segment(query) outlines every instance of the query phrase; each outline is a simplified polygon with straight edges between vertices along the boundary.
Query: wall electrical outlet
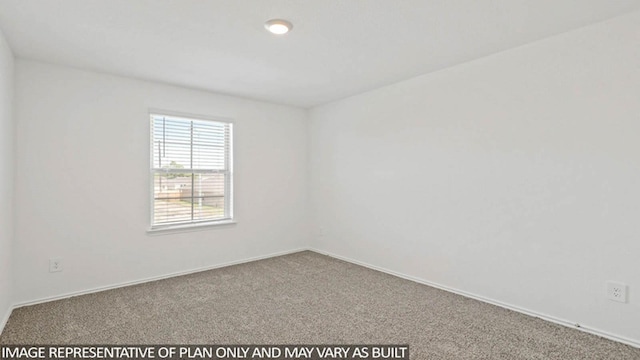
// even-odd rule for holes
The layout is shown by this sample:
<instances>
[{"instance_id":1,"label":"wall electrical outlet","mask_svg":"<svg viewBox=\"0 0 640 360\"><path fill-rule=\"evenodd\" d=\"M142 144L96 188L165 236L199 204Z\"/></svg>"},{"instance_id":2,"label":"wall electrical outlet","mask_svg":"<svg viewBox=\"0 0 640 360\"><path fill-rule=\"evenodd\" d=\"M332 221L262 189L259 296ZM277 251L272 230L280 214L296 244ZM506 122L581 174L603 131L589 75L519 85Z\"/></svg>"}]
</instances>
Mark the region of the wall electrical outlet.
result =
<instances>
[{"instance_id":1,"label":"wall electrical outlet","mask_svg":"<svg viewBox=\"0 0 640 360\"><path fill-rule=\"evenodd\" d=\"M51 258L49 261L49 272L60 272L63 270L63 266L62 259L60 258Z\"/></svg>"},{"instance_id":2,"label":"wall electrical outlet","mask_svg":"<svg viewBox=\"0 0 640 360\"><path fill-rule=\"evenodd\" d=\"M608 281L607 284L607 296L609 300L625 303L627 302L627 285L621 283Z\"/></svg>"}]
</instances>

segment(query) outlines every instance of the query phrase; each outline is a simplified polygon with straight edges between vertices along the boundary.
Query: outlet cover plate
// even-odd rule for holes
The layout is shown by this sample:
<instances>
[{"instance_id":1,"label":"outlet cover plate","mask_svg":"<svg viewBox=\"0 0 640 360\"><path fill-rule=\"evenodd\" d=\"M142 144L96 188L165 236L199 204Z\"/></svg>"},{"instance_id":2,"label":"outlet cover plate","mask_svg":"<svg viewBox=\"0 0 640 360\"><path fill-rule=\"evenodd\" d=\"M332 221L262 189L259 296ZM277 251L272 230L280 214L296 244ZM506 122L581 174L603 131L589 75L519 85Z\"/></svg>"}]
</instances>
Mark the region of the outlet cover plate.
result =
<instances>
[{"instance_id":1,"label":"outlet cover plate","mask_svg":"<svg viewBox=\"0 0 640 360\"><path fill-rule=\"evenodd\" d=\"M62 259L60 258L53 258L49 259L49 272L60 272L63 270L63 266Z\"/></svg>"},{"instance_id":2,"label":"outlet cover plate","mask_svg":"<svg viewBox=\"0 0 640 360\"><path fill-rule=\"evenodd\" d=\"M625 303L627 302L627 285L622 283L610 281L607 284L607 298L614 301Z\"/></svg>"}]
</instances>

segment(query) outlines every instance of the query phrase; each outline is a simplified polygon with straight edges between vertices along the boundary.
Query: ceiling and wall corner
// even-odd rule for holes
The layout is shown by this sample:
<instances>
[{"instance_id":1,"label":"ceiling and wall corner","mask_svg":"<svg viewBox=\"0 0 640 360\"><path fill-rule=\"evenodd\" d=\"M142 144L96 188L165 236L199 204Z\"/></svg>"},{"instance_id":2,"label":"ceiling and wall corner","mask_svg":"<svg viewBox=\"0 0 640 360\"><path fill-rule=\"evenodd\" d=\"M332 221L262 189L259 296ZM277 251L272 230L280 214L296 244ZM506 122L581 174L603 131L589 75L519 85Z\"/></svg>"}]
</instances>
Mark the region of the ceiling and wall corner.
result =
<instances>
[{"instance_id":1,"label":"ceiling and wall corner","mask_svg":"<svg viewBox=\"0 0 640 360\"><path fill-rule=\"evenodd\" d=\"M74 0L56 1L0 0L0 24L17 57L63 65L302 107L311 107L511 48L622 14L640 6L640 0L473 0L451 1L408 0L399 1L377 0L333 1L261 0L223 1L182 0L178 2L165 0ZM264 30L264 21L280 17L294 23L294 29L285 36L275 36Z\"/></svg>"}]
</instances>

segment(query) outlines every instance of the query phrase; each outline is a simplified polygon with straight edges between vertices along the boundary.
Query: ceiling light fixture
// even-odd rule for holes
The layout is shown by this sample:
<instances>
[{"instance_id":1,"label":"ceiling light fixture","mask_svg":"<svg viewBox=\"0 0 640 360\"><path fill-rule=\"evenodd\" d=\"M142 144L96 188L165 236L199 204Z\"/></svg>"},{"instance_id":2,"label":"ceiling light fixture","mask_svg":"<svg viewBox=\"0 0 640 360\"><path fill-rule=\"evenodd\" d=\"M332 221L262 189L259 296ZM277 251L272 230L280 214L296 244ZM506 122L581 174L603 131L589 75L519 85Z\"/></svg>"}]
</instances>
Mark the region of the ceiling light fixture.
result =
<instances>
[{"instance_id":1,"label":"ceiling light fixture","mask_svg":"<svg viewBox=\"0 0 640 360\"><path fill-rule=\"evenodd\" d=\"M285 20L279 19L273 19L266 22L265 23L265 28L270 32L277 35L281 35L285 34L291 30L293 26L290 22Z\"/></svg>"}]
</instances>

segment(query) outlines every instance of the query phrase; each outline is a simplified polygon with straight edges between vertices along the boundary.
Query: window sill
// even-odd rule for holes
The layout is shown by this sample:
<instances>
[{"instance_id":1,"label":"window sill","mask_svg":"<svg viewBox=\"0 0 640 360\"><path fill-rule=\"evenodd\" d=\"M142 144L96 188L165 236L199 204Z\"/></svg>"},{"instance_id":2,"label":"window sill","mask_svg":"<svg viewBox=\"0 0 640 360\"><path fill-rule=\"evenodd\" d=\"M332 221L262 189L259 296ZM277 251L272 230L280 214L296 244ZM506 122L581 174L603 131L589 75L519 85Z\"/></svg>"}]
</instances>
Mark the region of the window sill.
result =
<instances>
[{"instance_id":1,"label":"window sill","mask_svg":"<svg viewBox=\"0 0 640 360\"><path fill-rule=\"evenodd\" d=\"M147 235L160 235L185 232L200 231L206 230L211 228L232 226L238 223L231 219L210 222L195 224L188 224L168 226L157 227L153 227L147 230Z\"/></svg>"}]
</instances>

